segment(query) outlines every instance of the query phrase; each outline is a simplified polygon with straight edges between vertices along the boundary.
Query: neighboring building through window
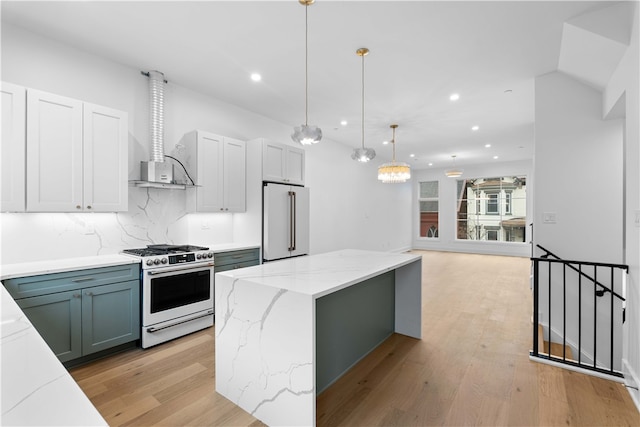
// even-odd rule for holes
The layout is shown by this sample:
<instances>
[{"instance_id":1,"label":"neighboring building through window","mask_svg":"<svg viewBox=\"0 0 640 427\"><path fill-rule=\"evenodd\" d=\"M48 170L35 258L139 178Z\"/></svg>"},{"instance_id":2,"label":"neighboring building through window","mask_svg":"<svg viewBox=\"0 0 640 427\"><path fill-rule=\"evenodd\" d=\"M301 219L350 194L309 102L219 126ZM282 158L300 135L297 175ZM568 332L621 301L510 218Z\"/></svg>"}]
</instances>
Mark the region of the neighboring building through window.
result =
<instances>
[{"instance_id":1,"label":"neighboring building through window","mask_svg":"<svg viewBox=\"0 0 640 427\"><path fill-rule=\"evenodd\" d=\"M439 182L437 181L419 182L420 228L420 237L433 238L438 238L439 220Z\"/></svg>"},{"instance_id":2,"label":"neighboring building through window","mask_svg":"<svg viewBox=\"0 0 640 427\"><path fill-rule=\"evenodd\" d=\"M526 176L513 176L508 177L466 179L457 181L457 238L464 240L496 241L509 242L526 242Z\"/></svg>"}]
</instances>

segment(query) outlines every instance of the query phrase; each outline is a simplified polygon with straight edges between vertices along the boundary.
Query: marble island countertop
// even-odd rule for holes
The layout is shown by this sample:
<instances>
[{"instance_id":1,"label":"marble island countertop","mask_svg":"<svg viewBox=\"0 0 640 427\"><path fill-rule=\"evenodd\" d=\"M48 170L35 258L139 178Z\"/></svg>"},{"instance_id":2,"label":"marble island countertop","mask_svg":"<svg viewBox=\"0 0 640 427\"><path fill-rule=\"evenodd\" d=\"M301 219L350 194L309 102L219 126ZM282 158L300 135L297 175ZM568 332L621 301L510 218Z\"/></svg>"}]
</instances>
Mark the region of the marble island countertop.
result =
<instances>
[{"instance_id":1,"label":"marble island countertop","mask_svg":"<svg viewBox=\"0 0 640 427\"><path fill-rule=\"evenodd\" d=\"M327 365L318 363L317 334L324 340L322 347L332 354L327 357L323 351L322 360L342 360L339 372L320 371L328 384L380 342L377 336L363 345L359 337L380 334L400 333L418 339L422 337L421 255L365 251L350 249L271 262L257 266L217 273L215 277L216 340L215 365L216 391L267 425L313 426L316 421L317 370ZM381 305L385 313L385 325L381 333L378 323L353 321L349 314L356 305L362 307L360 312L378 313ZM330 317L337 324L330 327L326 319ZM333 304L340 300L347 301L346 305ZM358 341L357 347L343 344ZM319 323L327 327L318 332ZM349 298L357 294L357 301Z\"/></svg>"},{"instance_id":2,"label":"marble island countertop","mask_svg":"<svg viewBox=\"0 0 640 427\"><path fill-rule=\"evenodd\" d=\"M4 287L0 286L0 306L2 310L0 327L1 337L0 345L1 367L1 412L0 425L15 426L108 426L106 422L34 328Z\"/></svg>"},{"instance_id":3,"label":"marble island countertop","mask_svg":"<svg viewBox=\"0 0 640 427\"><path fill-rule=\"evenodd\" d=\"M256 266L219 273L236 279L240 279L256 284L304 294L317 298L350 286L353 284L395 269L420 259L421 255L378 252L349 249L334 252L270 262Z\"/></svg>"}]
</instances>

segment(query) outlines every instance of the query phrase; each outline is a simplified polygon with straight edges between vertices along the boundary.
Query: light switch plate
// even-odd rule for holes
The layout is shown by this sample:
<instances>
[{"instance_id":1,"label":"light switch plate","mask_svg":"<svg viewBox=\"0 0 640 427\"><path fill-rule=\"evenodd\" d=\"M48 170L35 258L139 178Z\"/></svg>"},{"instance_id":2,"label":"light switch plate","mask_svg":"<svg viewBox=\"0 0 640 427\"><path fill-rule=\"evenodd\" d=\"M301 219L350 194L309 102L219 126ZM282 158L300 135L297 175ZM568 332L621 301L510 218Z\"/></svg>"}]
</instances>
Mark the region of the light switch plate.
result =
<instances>
[{"instance_id":1,"label":"light switch plate","mask_svg":"<svg viewBox=\"0 0 640 427\"><path fill-rule=\"evenodd\" d=\"M548 224L555 224L557 219L556 213L554 212L544 212L543 215L543 223Z\"/></svg>"}]
</instances>

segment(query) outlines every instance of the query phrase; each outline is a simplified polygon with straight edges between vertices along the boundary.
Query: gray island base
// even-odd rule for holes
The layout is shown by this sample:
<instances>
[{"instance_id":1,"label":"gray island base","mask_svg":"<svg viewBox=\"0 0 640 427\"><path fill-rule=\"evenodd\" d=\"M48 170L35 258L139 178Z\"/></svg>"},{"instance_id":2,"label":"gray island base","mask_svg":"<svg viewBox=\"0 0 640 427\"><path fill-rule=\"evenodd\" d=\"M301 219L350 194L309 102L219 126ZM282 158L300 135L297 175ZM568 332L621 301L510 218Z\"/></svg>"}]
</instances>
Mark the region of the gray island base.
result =
<instances>
[{"instance_id":1,"label":"gray island base","mask_svg":"<svg viewBox=\"0 0 640 427\"><path fill-rule=\"evenodd\" d=\"M394 332L421 339L421 255L355 250L342 250L329 253L295 258L217 274L215 278L216 346L216 391L268 425L316 425L316 396Z\"/></svg>"}]
</instances>

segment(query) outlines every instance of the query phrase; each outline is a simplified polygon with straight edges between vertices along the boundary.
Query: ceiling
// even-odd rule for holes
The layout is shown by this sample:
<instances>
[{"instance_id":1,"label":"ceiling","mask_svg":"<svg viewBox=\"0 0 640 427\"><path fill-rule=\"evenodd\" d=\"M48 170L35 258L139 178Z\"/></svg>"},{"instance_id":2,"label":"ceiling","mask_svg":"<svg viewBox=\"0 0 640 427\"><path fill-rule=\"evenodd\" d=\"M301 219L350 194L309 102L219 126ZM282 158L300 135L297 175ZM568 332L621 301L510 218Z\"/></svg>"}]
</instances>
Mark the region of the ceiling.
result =
<instances>
[{"instance_id":1,"label":"ceiling","mask_svg":"<svg viewBox=\"0 0 640 427\"><path fill-rule=\"evenodd\" d=\"M611 5L610 1L575 1L341 1L319 0L308 8L308 63L309 123L322 127L324 137L355 148L361 146L362 88L362 59L356 55L357 48L368 47L371 53L365 57L365 145L375 149L380 159L390 159L392 148L381 143L391 138L390 124L397 123L396 158L418 168L451 166L453 154L458 165L532 159L534 135L534 77L557 70L564 22L587 12ZM295 127L305 122L305 8L296 1L121 1L26 2L2 0L2 20L137 69L162 71L170 81ZM253 71L263 75L260 83L249 80ZM454 102L448 97L457 92L461 98Z\"/></svg>"}]
</instances>

